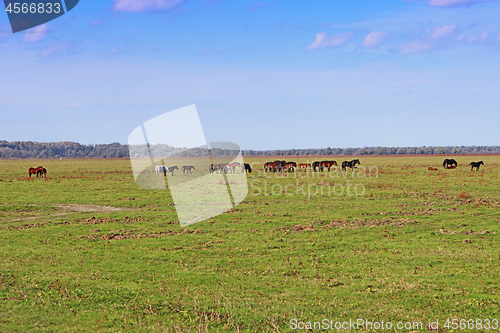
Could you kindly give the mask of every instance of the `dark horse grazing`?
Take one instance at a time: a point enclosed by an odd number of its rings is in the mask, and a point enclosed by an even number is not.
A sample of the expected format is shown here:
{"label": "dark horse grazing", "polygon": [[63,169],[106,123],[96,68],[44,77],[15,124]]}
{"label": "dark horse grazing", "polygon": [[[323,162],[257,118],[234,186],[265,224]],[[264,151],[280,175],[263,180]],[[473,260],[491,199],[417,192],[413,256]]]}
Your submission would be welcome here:
{"label": "dark horse grazing", "polygon": [[183,174],[187,172],[192,173],[192,170],[195,170],[195,167],[193,166],[189,166],[186,165],[182,166],[182,168]]}
{"label": "dark horse grazing", "polygon": [[320,173],[323,169],[322,165],[321,167],[321,163],[320,161],[316,161],[312,163],[312,168],[315,173],[317,167],[319,172],[320,170]]}
{"label": "dark horse grazing", "polygon": [[174,170],[178,170],[178,166],[170,166],[172,167],[168,167],[168,169],[171,173],[173,177],[174,174]]}
{"label": "dark horse grazing", "polygon": [[359,159],[354,159],[356,160],[346,161],[342,162],[342,171],[346,171],[346,170],[348,167],[352,169],[350,170],[353,170],[355,165],[360,163]]}
{"label": "dark horse grazing", "polygon": [[443,162],[443,167],[446,168],[449,166],[453,166],[457,167],[458,165],[457,161],[453,159],[445,159]]}
{"label": "dark horse grazing", "polygon": [[242,172],[248,171],[250,174],[252,171],[250,164],[246,163],[244,163],[244,168],[242,168]]}
{"label": "dark horse grazing", "polygon": [[483,161],[478,161],[480,162],[472,162],[469,164],[471,167],[471,171],[473,171],[473,168],[476,168],[476,171],[480,171],[479,170],[480,165],[484,165]]}
{"label": "dark horse grazing", "polygon": [[43,179],[45,177],[46,179],[46,175],[47,171],[46,168],[44,168],[40,166],[40,167],[37,168],[38,172],[37,170],[37,176],[38,178],[38,174],[39,176],[40,174]]}

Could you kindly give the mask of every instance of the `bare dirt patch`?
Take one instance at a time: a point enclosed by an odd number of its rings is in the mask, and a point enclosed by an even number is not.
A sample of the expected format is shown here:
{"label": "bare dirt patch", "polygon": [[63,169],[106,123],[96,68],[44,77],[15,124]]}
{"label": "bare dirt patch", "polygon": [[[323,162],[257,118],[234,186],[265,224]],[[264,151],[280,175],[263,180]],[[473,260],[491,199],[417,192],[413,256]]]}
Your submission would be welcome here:
{"label": "bare dirt patch", "polygon": [[136,209],[128,208],[123,208],[107,206],[92,205],[74,204],[53,204],[52,207],[56,207],[60,212],[53,214],[32,216],[19,218],[5,219],[0,219],[0,221],[17,221],[30,220],[45,219],[68,215],[74,212],[89,212],[106,213],[118,211],[130,211]]}
{"label": "bare dirt patch", "polygon": [[82,212],[103,212],[103,213],[116,211],[127,210],[133,210],[129,208],[122,208],[107,206],[92,205],[74,204],[65,204],[67,205],[60,204],[56,204],[52,206],[54,206],[63,211]]}

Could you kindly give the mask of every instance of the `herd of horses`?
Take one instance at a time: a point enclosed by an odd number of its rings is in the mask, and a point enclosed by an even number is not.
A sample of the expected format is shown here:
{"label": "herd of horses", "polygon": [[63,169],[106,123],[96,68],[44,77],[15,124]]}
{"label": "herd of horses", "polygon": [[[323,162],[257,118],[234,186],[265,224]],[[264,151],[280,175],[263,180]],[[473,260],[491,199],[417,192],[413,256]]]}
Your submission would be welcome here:
{"label": "herd of horses", "polygon": [[[308,170],[306,168],[311,168],[315,172],[319,171],[320,172],[327,169],[329,173],[332,166],[338,166],[337,161],[316,161],[311,164],[298,164],[298,166],[296,162],[290,162],[277,160],[272,162],[266,162],[264,165],[264,171],[268,172],[268,171],[272,172],[295,171],[295,168],[298,168],[299,172]],[[359,158],[354,160],[342,162],[342,171],[346,171],[350,167],[352,171],[356,164],[360,164]]]}
{"label": "herd of horses", "polygon": [[[334,166],[338,166],[337,162],[332,160],[326,161],[316,161],[311,164],[298,164],[292,161],[277,160],[264,163],[264,172],[294,172],[297,168],[299,172],[305,171],[309,168],[316,172],[321,172],[325,170],[329,171]],[[232,162],[234,163],[220,164],[211,164],[209,167],[209,173],[235,173],[237,172],[236,168],[239,167],[242,173],[246,171],[251,173],[251,166],[246,163]],[[341,165],[342,171],[346,171],[349,167],[352,171],[357,164],[361,164],[358,158],[350,161],[343,161]],[[162,166],[157,166],[156,171],[157,175],[163,174],[165,177],[167,172],[171,172],[173,177],[173,170],[179,170],[177,166],[168,167]],[[454,169],[459,165],[455,159],[445,159],[442,166],[446,169]],[[184,173],[192,173],[192,170],[196,170],[194,166],[183,165],[181,169]],[[471,171],[475,168],[479,170],[480,165],[484,165],[483,161],[469,163]],[[429,170],[438,170],[435,168],[429,167]]]}
{"label": "herd of horses", "polygon": [[[251,173],[251,166],[245,162],[242,166],[239,162],[234,162],[227,164],[211,164],[209,168],[210,173],[236,173],[236,167],[241,167],[241,173],[246,171]],[[172,176],[174,176],[174,170],[179,170],[178,166],[172,166],[168,167],[161,165],[155,167],[155,171],[158,176],[162,174],[166,176],[167,173],[171,173]],[[188,174],[186,173],[192,174],[192,170],[196,170],[195,166],[189,165],[183,165],[181,168],[183,174]]]}
{"label": "herd of horses", "polygon": [[[173,177],[174,173],[174,170],[179,170],[178,166],[174,165],[174,166],[167,167],[163,165],[160,165],[155,167],[155,171],[157,175],[159,175],[163,173],[164,177],[166,174],[170,172]],[[190,165],[185,165],[181,167],[183,174],[190,173],[192,173],[192,170],[195,170],[195,167]]]}
{"label": "herd of horses", "polygon": [[174,171],[174,170],[178,170],[178,167],[176,166],[167,167],[162,165],[158,165],[160,166],[156,166],[155,169],[156,174],[159,175],[160,175],[162,172],[165,177],[168,172],[172,172],[171,173],[173,177]]}
{"label": "herd of horses", "polygon": [[246,171],[250,173],[252,172],[252,170],[250,164],[244,163],[242,164],[238,162],[231,162],[233,163],[222,164],[224,163],[215,164],[211,164],[209,167],[209,172],[212,173],[236,173],[236,167],[240,167],[241,174],[242,173]]}
{"label": "herd of horses", "polygon": [[[445,159],[443,162],[443,167],[446,169],[453,169],[457,167],[458,165],[457,161],[454,159]],[[469,166],[471,166],[471,170],[472,172],[475,167],[478,172],[481,164],[482,165],[484,166],[484,162],[482,161],[478,161],[480,162],[473,162],[469,163]]]}
{"label": "herd of horses", "polygon": [[[338,166],[337,161],[316,161],[311,164],[298,164],[295,162],[288,162],[284,160],[278,160],[271,162],[266,162],[264,165],[264,172],[281,172],[285,171],[290,172],[294,172],[297,167],[299,172],[308,170],[306,168],[311,168],[314,172],[326,170],[329,172],[332,166]],[[211,164],[209,168],[209,173],[236,173],[236,168],[240,167],[241,173],[246,172],[252,173],[251,165],[246,163],[232,162],[234,163],[222,164]],[[166,176],[166,174],[170,172],[173,177],[174,174],[174,170],[179,170],[178,166],[172,166],[168,167],[162,165],[154,167],[156,174]],[[38,177],[46,178],[47,169],[39,165],[37,168],[28,168],[29,176],[34,175]],[[342,171],[346,171],[348,167],[354,170],[356,164],[360,164],[359,158],[354,160],[342,162]],[[442,166],[446,169],[453,169],[459,165],[455,159],[445,159]],[[195,167],[191,165],[185,165],[181,167],[183,174],[189,173],[191,174]],[[480,165],[484,165],[483,161],[469,163],[472,172],[476,167],[476,171],[479,171]],[[429,167],[428,170],[438,170],[435,168]]]}

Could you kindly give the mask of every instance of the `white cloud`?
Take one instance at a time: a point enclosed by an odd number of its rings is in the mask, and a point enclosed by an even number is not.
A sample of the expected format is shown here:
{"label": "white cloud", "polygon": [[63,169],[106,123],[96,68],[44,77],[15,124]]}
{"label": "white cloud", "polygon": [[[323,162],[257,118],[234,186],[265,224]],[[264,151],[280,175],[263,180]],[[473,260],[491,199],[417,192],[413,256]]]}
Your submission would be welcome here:
{"label": "white cloud", "polygon": [[473,35],[461,35],[461,36],[457,38],[457,40],[471,43],[478,42],[485,42],[488,40],[489,34],[488,32],[482,32],[484,33]]}
{"label": "white cloud", "polygon": [[366,37],[362,45],[365,47],[376,47],[388,39],[389,35],[388,33],[385,33],[377,31],[374,31],[369,34]]}
{"label": "white cloud", "polygon": [[404,45],[400,48],[398,52],[406,54],[411,53],[416,53],[429,51],[434,48],[435,44],[433,42],[429,41],[413,41]]}
{"label": "white cloud", "polygon": [[65,43],[52,43],[49,47],[42,50],[38,55],[42,58],[55,57],[63,55],[63,54],[69,50],[69,47],[67,42],[63,42]]}
{"label": "white cloud", "polygon": [[40,40],[46,36],[48,28],[47,24],[43,24],[43,25],[38,26],[31,29],[27,30],[23,38],[24,43],[25,42],[35,42]]}
{"label": "white cloud", "polygon": [[492,1],[497,1],[495,0],[428,0],[428,4],[432,6],[441,7],[448,7],[464,5],[469,5],[469,4],[485,2]]}
{"label": "white cloud", "polygon": [[320,48],[330,48],[334,47],[339,46],[347,42],[354,34],[350,32],[334,35],[329,37],[326,32],[322,32],[317,34],[314,42],[307,46],[306,50],[308,51]]}
{"label": "white cloud", "polygon": [[183,2],[183,0],[114,0],[113,8],[115,11],[132,12],[149,12],[166,11],[170,10],[174,8]]}
{"label": "white cloud", "polygon": [[435,29],[433,33],[429,38],[432,39],[437,39],[446,37],[452,34],[455,30],[457,26],[458,25],[444,25],[446,26],[439,27]]}

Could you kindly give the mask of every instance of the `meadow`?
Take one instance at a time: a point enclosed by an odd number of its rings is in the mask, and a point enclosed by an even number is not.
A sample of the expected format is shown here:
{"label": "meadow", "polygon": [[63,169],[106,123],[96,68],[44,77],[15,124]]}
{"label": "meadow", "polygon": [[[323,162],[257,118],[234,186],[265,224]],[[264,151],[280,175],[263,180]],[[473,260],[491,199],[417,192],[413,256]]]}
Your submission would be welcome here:
{"label": "meadow", "polygon": [[[361,320],[390,323],[422,323],[422,327],[391,328],[397,332],[428,330],[429,322],[438,322],[441,333],[462,330],[491,332],[500,330],[500,156],[453,156],[459,162],[458,169],[446,170],[440,165],[446,156],[404,156],[358,156],[362,164],[344,174],[338,167],[329,173],[296,172],[283,175],[263,172],[263,162],[282,159],[303,163],[326,159],[351,160],[352,156],[316,157],[245,157],[254,169],[248,176],[249,192],[245,200],[229,211],[205,221],[186,227],[179,226],[173,201],[168,190],[147,190],[135,185],[129,159],[0,160],[0,332],[265,332],[322,331],[315,323],[332,323],[327,331],[337,331],[333,324]],[[47,179],[28,177],[28,168],[40,165],[48,170]],[[480,171],[471,172],[467,163],[484,160]],[[381,329],[365,326],[365,331],[385,331]]]}

